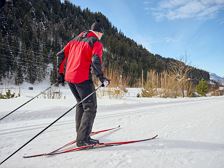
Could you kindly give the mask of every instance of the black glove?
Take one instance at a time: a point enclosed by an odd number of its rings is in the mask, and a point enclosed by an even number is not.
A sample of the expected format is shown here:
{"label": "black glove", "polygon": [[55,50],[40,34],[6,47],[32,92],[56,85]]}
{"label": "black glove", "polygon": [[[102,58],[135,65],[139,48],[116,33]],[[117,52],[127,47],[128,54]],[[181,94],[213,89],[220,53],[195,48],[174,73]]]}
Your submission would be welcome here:
{"label": "black glove", "polygon": [[65,81],[64,78],[64,74],[60,73],[59,75],[58,73],[58,81],[57,79],[58,83],[59,85],[61,83],[63,86]]}
{"label": "black glove", "polygon": [[99,80],[101,81],[102,85],[101,84],[102,87],[106,87],[110,84],[110,80],[103,76],[99,76]]}

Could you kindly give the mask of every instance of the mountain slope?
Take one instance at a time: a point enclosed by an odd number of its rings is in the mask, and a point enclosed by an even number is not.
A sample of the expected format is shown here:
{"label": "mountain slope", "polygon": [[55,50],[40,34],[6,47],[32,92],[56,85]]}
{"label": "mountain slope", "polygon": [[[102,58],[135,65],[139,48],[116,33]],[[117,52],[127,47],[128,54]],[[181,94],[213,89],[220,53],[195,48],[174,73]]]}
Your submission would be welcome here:
{"label": "mountain slope", "polygon": [[[145,80],[148,71],[153,69],[159,73],[170,69],[170,63],[177,60],[162,57],[151,53],[131,39],[127,37],[115,27],[110,22],[102,13],[94,13],[86,9],[82,10],[78,7],[66,1],[62,4],[60,0],[38,0],[22,0],[13,2],[13,7],[7,7],[7,4],[0,12],[1,15],[0,20],[0,65],[0,81],[3,77],[14,78],[16,84],[19,84],[25,81],[32,83],[43,80],[46,75],[46,69],[49,63],[55,65],[51,72],[52,82],[54,82],[56,77],[56,53],[71,39],[83,30],[88,30],[96,18],[100,19],[104,27],[105,31],[102,41],[104,45],[104,60],[105,66],[108,71],[113,71],[118,74],[118,79],[121,74],[125,78],[127,78],[128,84],[132,86],[140,81],[143,69]],[[198,80],[202,78],[209,81],[209,73],[205,71],[197,69],[193,69],[195,70],[190,74],[191,78]]]}
{"label": "mountain slope", "polygon": [[224,78],[221,77],[213,73],[211,73],[210,76],[210,80],[212,80],[219,83],[219,84],[224,85]]}

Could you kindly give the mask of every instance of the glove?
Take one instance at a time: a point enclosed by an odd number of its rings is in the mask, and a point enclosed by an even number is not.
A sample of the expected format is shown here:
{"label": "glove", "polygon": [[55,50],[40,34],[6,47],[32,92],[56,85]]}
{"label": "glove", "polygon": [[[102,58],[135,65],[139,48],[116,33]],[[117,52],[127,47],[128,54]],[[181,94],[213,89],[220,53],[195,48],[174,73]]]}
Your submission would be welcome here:
{"label": "glove", "polygon": [[99,79],[100,80],[102,84],[101,85],[102,87],[106,87],[110,84],[110,80],[103,76],[100,76]]}
{"label": "glove", "polygon": [[64,79],[64,74],[60,73],[58,76],[58,81],[57,79],[58,83],[59,84],[61,84],[59,83],[64,84],[65,80]]}

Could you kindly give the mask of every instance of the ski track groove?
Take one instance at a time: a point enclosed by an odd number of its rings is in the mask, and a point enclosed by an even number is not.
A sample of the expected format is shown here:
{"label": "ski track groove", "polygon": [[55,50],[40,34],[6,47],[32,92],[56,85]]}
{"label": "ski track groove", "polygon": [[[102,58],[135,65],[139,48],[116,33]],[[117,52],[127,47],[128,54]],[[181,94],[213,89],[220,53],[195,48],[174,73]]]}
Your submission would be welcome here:
{"label": "ski track groove", "polygon": [[[159,107],[159,108],[171,106],[175,106],[185,104],[183,105],[189,104],[193,104],[202,102],[206,101],[210,101],[210,98],[205,99],[192,101],[190,100],[170,102],[143,103],[137,104],[132,104],[128,107],[128,109],[126,105],[117,105],[121,107],[119,107],[113,108],[115,107],[110,107],[114,109],[112,110],[106,113],[113,113],[111,114],[103,114],[102,112],[97,114],[96,119],[103,119],[115,117],[129,116],[130,118],[130,114],[135,115],[144,114],[144,115],[148,114],[149,115],[153,113],[153,108],[155,108]],[[30,131],[37,130],[43,128],[49,124],[50,123],[43,123],[41,124],[29,125],[13,128],[6,128],[0,129],[0,135],[5,135]],[[69,120],[63,121],[60,121],[53,126],[57,127],[67,125],[73,125],[75,121],[70,119],[68,119],[68,116],[64,117]],[[28,115],[27,118],[28,116],[33,114],[32,112],[28,113],[26,112],[24,113],[20,113],[20,115]],[[7,119],[9,123],[15,121],[13,120]],[[147,109],[147,108],[152,111],[150,112],[144,109]],[[39,111],[32,111],[35,113],[39,113]],[[56,114],[62,113],[58,111],[57,112]],[[145,110],[146,111],[141,111],[141,110]],[[40,117],[43,118],[43,116]],[[37,120],[41,118],[36,119]],[[53,131],[55,130],[50,130]]]}
{"label": "ski track groove", "polygon": [[[133,138],[138,134],[145,135],[152,131],[152,127],[158,132],[159,138],[151,143],[141,143],[133,145],[116,146],[109,148],[104,148],[91,151],[74,152],[47,158],[31,159],[28,161],[21,159],[21,155],[16,157],[6,164],[6,168],[16,167],[23,168],[36,167],[34,168],[43,167],[53,168],[56,167],[81,167],[96,168],[101,167],[110,168],[114,167],[119,168],[133,168],[137,167],[146,168],[150,167],[155,168],[171,167],[174,168],[194,168],[201,167],[208,168],[212,167],[217,168],[223,168],[224,164],[223,157],[224,146],[223,141],[222,122],[223,116],[222,114],[224,97],[198,99],[193,98],[187,100],[164,102],[145,102],[130,104],[109,105],[109,109],[106,105],[101,105],[97,114],[96,120],[101,120],[97,125],[98,128],[105,127],[119,123],[124,129],[116,134],[111,134],[107,139],[107,135],[102,135],[101,139],[105,141],[117,139]],[[65,106],[64,108],[56,111],[48,108],[45,112],[37,111],[28,111],[15,114],[15,117],[9,118],[1,123],[4,126],[0,128],[0,136],[5,142],[1,149],[0,153],[1,157],[10,154],[14,148],[17,148],[18,142],[20,143],[31,134],[31,131],[40,129],[48,125],[52,121],[66,110]],[[75,120],[70,118],[75,114],[68,115],[45,132],[54,132],[61,128],[65,137],[60,137],[59,133],[49,134],[45,134],[39,141],[35,142],[24,151],[28,152],[39,152],[43,150],[49,150],[69,139],[73,138],[71,134],[71,126],[75,127]],[[6,137],[2,136],[16,133],[19,133],[17,137],[13,135]],[[49,138],[54,144],[49,144],[45,138]],[[19,120],[17,128],[17,126],[15,118]],[[30,122],[25,120],[30,118]],[[147,124],[147,118],[150,121]],[[34,114],[34,117],[29,117]],[[8,127],[13,125],[13,128]],[[217,128],[221,130],[214,130]]]}

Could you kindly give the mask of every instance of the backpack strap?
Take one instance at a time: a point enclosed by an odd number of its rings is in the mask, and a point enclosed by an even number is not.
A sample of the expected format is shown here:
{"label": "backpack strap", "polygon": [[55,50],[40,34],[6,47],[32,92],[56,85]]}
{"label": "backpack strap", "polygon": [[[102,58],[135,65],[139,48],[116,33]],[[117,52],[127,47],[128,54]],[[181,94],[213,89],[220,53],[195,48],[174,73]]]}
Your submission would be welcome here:
{"label": "backpack strap", "polygon": [[92,49],[93,47],[95,42],[100,40],[97,39],[99,38],[93,37],[87,37],[87,36],[89,32],[90,31],[86,31],[84,32],[79,36],[78,36],[74,39],[78,41],[83,41],[88,43],[91,47]]}

